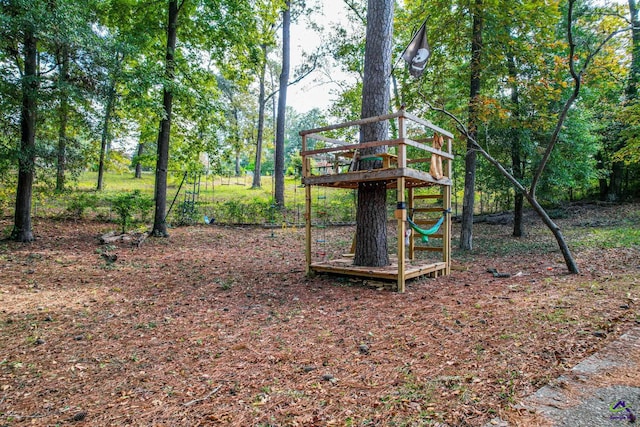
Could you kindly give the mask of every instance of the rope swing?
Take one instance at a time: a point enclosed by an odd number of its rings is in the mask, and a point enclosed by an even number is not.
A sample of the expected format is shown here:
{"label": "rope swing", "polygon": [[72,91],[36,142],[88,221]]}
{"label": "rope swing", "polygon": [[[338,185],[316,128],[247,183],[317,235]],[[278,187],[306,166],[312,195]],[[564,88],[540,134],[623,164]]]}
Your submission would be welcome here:
{"label": "rope swing", "polygon": [[422,241],[426,243],[428,240],[428,236],[432,235],[438,231],[445,219],[446,214],[451,212],[451,209],[444,210],[442,215],[439,219],[431,228],[427,229],[423,229],[418,226],[411,218],[407,216],[407,221],[411,228],[422,236]]}

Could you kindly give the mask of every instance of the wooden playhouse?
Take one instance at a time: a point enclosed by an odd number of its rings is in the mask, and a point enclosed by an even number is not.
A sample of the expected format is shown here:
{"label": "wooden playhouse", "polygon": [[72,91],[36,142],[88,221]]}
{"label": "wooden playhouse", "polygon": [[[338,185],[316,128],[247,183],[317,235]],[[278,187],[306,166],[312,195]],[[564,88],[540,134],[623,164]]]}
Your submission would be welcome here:
{"label": "wooden playhouse", "polygon": [[[406,280],[423,276],[435,277],[449,274],[451,262],[451,217],[447,212],[451,212],[452,140],[454,135],[402,109],[395,113],[302,131],[302,182],[305,187],[305,214],[306,230],[305,237],[306,273],[310,274],[323,272],[382,280],[396,281],[398,292],[404,292]],[[384,182],[388,190],[396,190],[396,207],[392,221],[396,221],[397,243],[397,253],[390,255],[391,264],[384,267],[365,267],[353,265],[353,255],[348,253],[332,259],[312,259],[312,227],[316,226],[312,213],[312,188],[316,186],[356,190],[361,182]],[[358,143],[358,136],[361,124],[388,121],[395,137],[388,140]],[[364,158],[361,150],[373,147],[385,147],[384,153],[375,153],[381,167],[367,170],[354,170],[353,166],[359,158]],[[415,255],[423,250],[440,255],[435,259],[420,259]],[[425,234],[422,227],[431,227],[427,240]],[[428,245],[422,243],[429,239],[433,239]],[[441,243],[434,246],[433,238]],[[406,232],[413,228],[411,235]]]}

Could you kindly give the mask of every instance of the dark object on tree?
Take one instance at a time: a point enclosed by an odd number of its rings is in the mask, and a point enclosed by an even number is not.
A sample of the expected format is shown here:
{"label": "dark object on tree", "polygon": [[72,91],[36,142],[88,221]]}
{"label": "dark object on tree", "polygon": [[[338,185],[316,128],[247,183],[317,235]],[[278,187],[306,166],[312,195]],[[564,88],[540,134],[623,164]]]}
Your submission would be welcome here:
{"label": "dark object on tree", "polygon": [[406,61],[408,65],[410,74],[415,78],[419,78],[423,73],[431,53],[431,49],[428,43],[426,33],[426,20],[416,33],[402,55],[402,59]]}

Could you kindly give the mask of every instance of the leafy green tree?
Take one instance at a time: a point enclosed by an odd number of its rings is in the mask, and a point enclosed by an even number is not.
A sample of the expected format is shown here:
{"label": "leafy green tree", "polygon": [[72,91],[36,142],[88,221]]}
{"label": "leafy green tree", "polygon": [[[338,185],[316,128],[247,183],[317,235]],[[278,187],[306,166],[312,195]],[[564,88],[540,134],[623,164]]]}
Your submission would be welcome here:
{"label": "leafy green tree", "polygon": [[167,179],[169,156],[169,147],[173,100],[173,83],[175,76],[175,53],[177,40],[178,18],[181,8],[185,5],[185,1],[170,0],[168,11],[167,37],[165,63],[165,81],[163,87],[163,104],[164,113],[160,122],[160,130],[158,135],[155,189],[155,213],[152,234],[156,236],[169,237],[165,220],[167,198]]}
{"label": "leafy green tree", "polygon": [[578,99],[587,68],[605,45],[613,38],[624,30],[618,29],[604,35],[600,34],[587,33],[588,37],[593,36],[592,43],[577,43],[584,35],[583,28],[576,28],[581,15],[585,10],[576,11],[576,0],[569,0],[566,13],[566,25],[565,29],[568,45],[566,60],[573,85],[570,93],[562,104],[562,108],[558,114],[556,123],[550,136],[528,188],[512,176],[497,159],[490,154],[475,140],[471,138],[469,133],[460,120],[448,114],[457,121],[459,128],[473,144],[475,149],[480,153],[492,164],[520,191],[553,234],[563,255],[569,273],[579,273],[578,267],[559,227],[553,221],[539,202],[537,196],[537,191],[542,180],[543,173],[551,161],[552,154],[562,139],[561,135],[572,107]]}
{"label": "leafy green tree", "polygon": [[[203,0],[193,2],[169,0],[164,68],[164,76],[162,80],[163,98],[157,146],[155,199],[156,204],[152,234],[159,236],[168,236],[165,222],[167,179],[170,149],[169,143],[171,130],[174,95],[179,99],[192,99],[190,92],[199,88],[190,88],[190,83],[199,79],[190,79],[194,74],[189,72],[187,65],[198,68],[198,61],[202,62],[204,53],[213,63],[220,64],[228,60],[227,54],[239,45],[254,45],[255,33],[255,18],[252,10],[246,2],[238,2],[234,0]],[[204,135],[206,126],[188,121],[189,125],[194,125],[198,132],[198,136]],[[185,37],[178,43],[178,29]],[[214,84],[215,80],[212,75],[207,84]]]}
{"label": "leafy green tree", "polygon": [[34,239],[31,220],[31,205],[32,191],[35,169],[35,140],[38,84],[37,65],[37,40],[38,20],[26,10],[18,8],[14,13],[16,18],[15,30],[22,39],[23,63],[23,68],[20,69],[22,82],[22,107],[20,120],[21,136],[18,181],[17,187],[14,225],[11,235],[11,239],[23,242],[28,242]]}

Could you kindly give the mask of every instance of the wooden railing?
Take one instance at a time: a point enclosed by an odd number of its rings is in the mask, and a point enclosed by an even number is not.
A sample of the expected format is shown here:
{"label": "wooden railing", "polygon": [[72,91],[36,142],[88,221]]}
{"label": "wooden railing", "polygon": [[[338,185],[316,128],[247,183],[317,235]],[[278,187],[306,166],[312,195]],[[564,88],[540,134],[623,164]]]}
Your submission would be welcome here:
{"label": "wooden railing", "polygon": [[[379,158],[378,168],[386,169],[393,168],[402,168],[421,163],[430,162],[433,156],[437,156],[441,159],[452,160],[452,134],[426,120],[421,119],[403,110],[395,113],[312,129],[301,131],[302,141],[302,150],[301,155],[305,166],[303,176],[324,175],[346,173],[358,170],[358,161],[369,160],[373,157]],[[359,132],[361,126],[367,124],[395,120],[398,138],[362,143],[355,143],[328,136],[326,133],[352,128]],[[443,137],[445,143],[442,149],[438,149],[426,143],[432,143],[436,136]],[[408,147],[412,147],[416,150],[411,150],[411,158],[407,157]],[[316,159],[316,164],[312,164],[311,159]],[[409,133],[420,136],[413,138]],[[426,137],[430,132],[434,136]],[[322,144],[313,144],[317,140]],[[446,172],[442,175],[448,176]]]}

